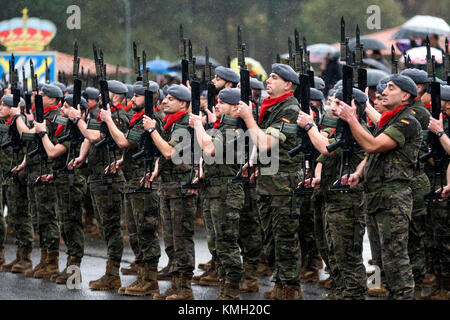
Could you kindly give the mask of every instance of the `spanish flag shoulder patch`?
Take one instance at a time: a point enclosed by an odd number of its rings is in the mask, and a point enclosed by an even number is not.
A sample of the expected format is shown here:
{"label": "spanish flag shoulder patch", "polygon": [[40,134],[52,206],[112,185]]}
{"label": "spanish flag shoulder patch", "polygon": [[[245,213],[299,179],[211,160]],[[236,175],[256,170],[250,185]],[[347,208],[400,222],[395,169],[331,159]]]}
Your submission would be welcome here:
{"label": "spanish flag shoulder patch", "polygon": [[290,123],[290,120],[286,118],[282,118],[281,120],[285,123]]}
{"label": "spanish flag shoulder patch", "polygon": [[415,114],[416,114],[416,111],[415,110],[411,110],[412,113]]}
{"label": "spanish flag shoulder patch", "polygon": [[401,122],[406,124],[409,125],[410,123],[408,120],[402,119]]}

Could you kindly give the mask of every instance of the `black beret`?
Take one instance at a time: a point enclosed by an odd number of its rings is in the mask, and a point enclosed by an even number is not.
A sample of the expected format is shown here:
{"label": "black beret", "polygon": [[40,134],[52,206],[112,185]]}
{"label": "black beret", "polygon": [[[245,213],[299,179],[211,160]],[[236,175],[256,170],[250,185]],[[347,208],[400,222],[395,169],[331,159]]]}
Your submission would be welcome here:
{"label": "black beret", "polygon": [[[78,106],[73,106],[73,95],[71,94],[69,95],[68,95],[64,98],[64,102],[66,102],[72,107],[76,108]],[[81,109],[86,109],[88,108],[88,104],[85,98],[83,97],[81,97],[80,101],[80,105]]]}
{"label": "black beret", "polygon": [[191,102],[191,92],[186,87],[179,85],[173,84],[175,85],[170,86],[168,90],[168,94],[181,101]]}
{"label": "black beret", "polygon": [[325,83],[323,79],[319,77],[315,76],[314,77],[314,88],[318,90],[323,90],[325,87]]}
{"label": "black beret", "polygon": [[241,93],[239,89],[233,88],[225,88],[227,89],[222,89],[219,93],[219,94],[218,98],[222,101],[231,105],[237,105],[239,102],[241,97]]}
{"label": "black beret", "polygon": [[133,93],[134,89],[133,90],[133,85],[129,84],[125,84],[127,88],[128,92],[127,90],[126,98],[131,99],[133,97]]}
{"label": "black beret", "polygon": [[[13,105],[13,96],[12,94],[8,94],[3,96],[1,101],[7,106],[10,107],[18,107]],[[25,106],[25,102],[21,97],[20,99],[20,104],[21,106]]]}
{"label": "black beret", "polygon": [[413,68],[410,68],[406,69],[399,74],[410,77],[416,84],[423,84],[428,82],[428,75],[426,71]]}
{"label": "black beret", "polygon": [[258,90],[263,90],[264,88],[264,86],[262,82],[255,78],[251,77],[250,78],[250,85],[251,89]]}
{"label": "black beret", "polygon": [[[133,85],[132,93],[136,93],[138,95],[144,95],[145,93],[145,88],[140,80]],[[153,81],[149,81],[149,88],[147,89],[153,93],[157,92],[159,89],[159,87],[157,83]]]}
{"label": "black beret", "polygon": [[57,86],[53,84],[46,84],[42,87],[42,92],[43,90],[44,94],[51,98],[61,98],[63,97],[63,93],[61,89]]}
{"label": "black beret", "polygon": [[87,87],[84,92],[85,92],[89,100],[90,99],[98,99],[100,93],[98,89],[91,87]]}
{"label": "black beret", "polygon": [[[365,93],[360,90],[356,88],[353,88],[352,97],[352,99],[355,99],[359,104],[363,104],[366,103],[367,99],[368,99]],[[338,89],[336,93],[336,98],[342,101],[343,101],[343,93],[342,88],[340,89]]]}
{"label": "black beret", "polygon": [[394,74],[390,76],[389,81],[391,81],[401,89],[401,90],[411,94],[412,96],[416,97],[417,95],[417,89],[416,85],[412,79],[408,77],[407,76]]}
{"label": "black beret", "polygon": [[450,101],[450,85],[441,85],[441,100],[446,101]]}
{"label": "black beret", "polygon": [[116,94],[126,94],[128,91],[128,89],[126,85],[119,81],[115,80],[108,80],[108,90],[113,93]]}
{"label": "black beret", "polygon": [[310,99],[313,100],[324,100],[324,96],[322,92],[319,90],[314,88],[310,88]]}
{"label": "black beret", "polygon": [[290,81],[294,84],[298,85],[300,84],[298,75],[297,74],[289,65],[276,63],[272,65],[272,73],[274,73],[278,75],[286,81]]}
{"label": "black beret", "polygon": [[224,80],[228,82],[231,82],[236,84],[239,83],[240,79],[240,78],[239,74],[230,68],[226,68],[222,66],[218,66],[215,70],[215,74]]}
{"label": "black beret", "polygon": [[70,86],[67,86],[65,91],[63,92],[66,92],[70,94],[74,94],[73,93],[74,86],[72,85],[68,85]]}
{"label": "black beret", "polygon": [[63,93],[66,91],[66,87],[63,83],[57,82],[52,82],[54,83],[50,83],[59,87]]}

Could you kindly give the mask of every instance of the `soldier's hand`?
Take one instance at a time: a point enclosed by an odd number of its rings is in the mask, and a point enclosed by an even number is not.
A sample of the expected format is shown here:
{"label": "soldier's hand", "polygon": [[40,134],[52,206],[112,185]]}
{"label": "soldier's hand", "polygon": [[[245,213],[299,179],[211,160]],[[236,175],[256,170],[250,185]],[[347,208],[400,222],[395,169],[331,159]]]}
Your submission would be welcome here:
{"label": "soldier's hand", "polygon": [[53,174],[49,174],[48,176],[47,174],[46,180],[47,178],[47,182],[52,183],[54,182],[54,176]]}
{"label": "soldier's hand", "polygon": [[202,117],[198,115],[196,115],[191,113],[190,115],[189,113],[189,126],[192,128],[194,128],[198,126],[202,126]]}
{"label": "soldier's hand", "polygon": [[320,189],[321,183],[321,178],[315,177],[314,176],[312,183],[312,187],[316,190]]}
{"label": "soldier's hand", "polygon": [[13,116],[19,115],[21,114],[20,101],[18,105],[16,106],[18,107],[14,107],[10,109],[10,115]]}
{"label": "soldier's hand", "polygon": [[238,114],[244,121],[248,119],[253,119],[253,113],[251,107],[242,101],[240,101],[239,104],[238,110]]}
{"label": "soldier's hand", "polygon": [[156,120],[153,119],[145,115],[144,114],[143,121],[143,125],[145,130],[149,130],[151,128],[155,128],[156,126]]}
{"label": "soldier's hand", "polygon": [[297,125],[301,127],[301,128],[305,128],[306,125],[310,123],[314,123],[314,119],[313,116],[306,113],[300,110],[299,114],[298,115],[297,121]]}
{"label": "soldier's hand", "polygon": [[74,107],[71,107],[69,111],[69,115],[68,115],[70,120],[74,120],[76,118],[81,118],[81,111],[79,107],[79,105],[76,110]]}
{"label": "soldier's hand", "polygon": [[39,123],[35,121],[34,120],[34,125],[35,131],[36,133],[45,132],[46,130],[46,125],[43,123]]}
{"label": "soldier's hand", "polygon": [[99,111],[99,116],[101,120],[101,121],[106,122],[111,120],[111,111],[110,106],[111,105],[107,104],[107,110],[103,109]]}
{"label": "soldier's hand", "polygon": [[205,109],[205,111],[207,114],[207,122],[210,123],[215,123],[216,119],[217,119],[215,110],[215,106],[212,113],[209,109]]}
{"label": "soldier's hand", "polygon": [[435,134],[444,130],[443,127],[443,114],[441,113],[438,121],[436,118],[430,117],[430,121],[428,127],[429,130]]}
{"label": "soldier's hand", "polygon": [[360,181],[360,176],[357,174],[352,174],[348,175],[344,175],[341,179],[341,184],[344,185],[349,185],[351,189],[352,188],[355,187]]}
{"label": "soldier's hand", "polygon": [[34,116],[32,112],[28,113],[25,113],[27,121],[28,122],[33,122],[34,120]]}
{"label": "soldier's hand", "polygon": [[445,187],[444,185],[444,188],[442,192],[442,196],[445,198],[448,198],[450,195],[450,185],[446,185]]}
{"label": "soldier's hand", "polygon": [[312,183],[311,179],[305,179],[305,180],[304,184],[302,181],[298,183],[298,186],[299,188],[303,186],[305,188],[311,188],[312,184]]}
{"label": "soldier's hand", "polygon": [[347,122],[351,121],[356,116],[355,111],[354,109],[342,101],[339,101],[339,107],[337,112],[337,116],[341,119]]}
{"label": "soldier's hand", "polygon": [[84,162],[84,160],[79,157],[78,157],[74,159],[69,162],[69,163],[72,167],[72,169],[75,168],[79,168]]}
{"label": "soldier's hand", "polygon": [[25,165],[23,164],[21,164],[11,169],[12,174],[13,173],[17,173],[20,176],[24,174],[25,172]]}

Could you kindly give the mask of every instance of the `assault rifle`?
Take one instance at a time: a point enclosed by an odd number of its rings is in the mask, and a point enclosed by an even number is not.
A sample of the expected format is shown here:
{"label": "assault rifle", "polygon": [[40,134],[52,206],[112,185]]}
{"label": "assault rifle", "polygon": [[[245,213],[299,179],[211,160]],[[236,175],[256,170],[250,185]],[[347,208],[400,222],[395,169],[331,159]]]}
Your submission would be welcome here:
{"label": "assault rifle", "polygon": [[189,70],[188,61],[186,58],[186,48],[187,40],[184,36],[183,27],[180,23],[179,30],[179,55],[181,59],[181,65],[182,85],[186,85],[190,75]]}
{"label": "assault rifle", "polygon": [[216,91],[214,84],[212,82],[213,75],[212,72],[212,65],[209,61],[209,51],[207,47],[205,49],[205,79],[207,83],[207,102],[209,111],[212,112],[215,105]]}

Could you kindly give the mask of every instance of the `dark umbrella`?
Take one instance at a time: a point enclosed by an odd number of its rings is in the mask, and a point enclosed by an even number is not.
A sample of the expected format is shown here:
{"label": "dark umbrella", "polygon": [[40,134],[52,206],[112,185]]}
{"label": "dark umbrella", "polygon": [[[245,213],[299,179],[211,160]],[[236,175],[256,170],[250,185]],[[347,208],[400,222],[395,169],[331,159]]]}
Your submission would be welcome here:
{"label": "dark umbrella", "polygon": [[[179,61],[174,62],[168,66],[168,69],[171,70],[181,70],[181,60],[177,60]],[[205,57],[203,56],[197,56],[196,59],[196,67],[203,67],[205,64]],[[209,60],[209,61],[212,65],[213,68],[215,68],[221,65],[219,62],[214,59],[210,57]]]}
{"label": "dark umbrella", "polygon": [[[363,35],[360,39],[361,44],[363,45],[363,49],[366,50],[387,50],[387,47],[379,40],[370,37],[364,36]],[[349,49],[353,51],[355,49],[356,45],[356,38],[352,38],[349,42]]]}
{"label": "dark umbrella", "polygon": [[388,67],[387,67],[382,63],[374,59],[370,58],[366,58],[364,59],[363,60],[363,64],[367,65],[376,69],[384,71],[390,74],[390,71]]}
{"label": "dark umbrella", "polygon": [[388,73],[381,70],[373,69],[368,69],[367,72],[367,86],[370,87],[376,86],[379,82],[380,80],[389,75]]}

